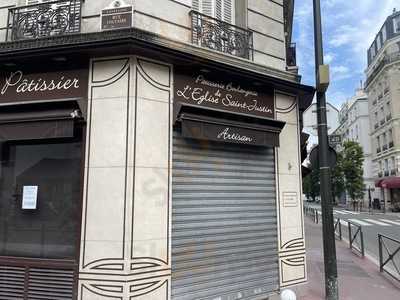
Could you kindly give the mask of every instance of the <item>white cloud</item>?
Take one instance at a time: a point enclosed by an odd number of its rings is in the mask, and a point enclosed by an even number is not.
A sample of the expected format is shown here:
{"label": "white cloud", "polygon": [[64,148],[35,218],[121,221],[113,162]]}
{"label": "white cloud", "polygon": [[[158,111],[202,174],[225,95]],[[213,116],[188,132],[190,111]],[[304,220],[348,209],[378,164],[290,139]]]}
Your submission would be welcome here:
{"label": "white cloud", "polygon": [[332,53],[328,53],[324,55],[324,63],[326,64],[330,64],[332,63],[334,59],[334,55]]}
{"label": "white cloud", "polygon": [[[321,0],[324,41],[324,62],[331,65],[331,84],[327,93],[338,107],[341,102],[351,97],[355,90],[359,85],[359,81],[365,78],[364,71],[366,67],[367,55],[367,50],[386,19],[396,5],[399,7],[399,0],[387,0],[383,1],[369,0],[356,1],[342,0]],[[314,78],[314,54],[313,31],[313,0],[297,0],[296,4],[294,28],[295,32],[295,40],[298,44],[298,64],[305,83],[313,84]]]}

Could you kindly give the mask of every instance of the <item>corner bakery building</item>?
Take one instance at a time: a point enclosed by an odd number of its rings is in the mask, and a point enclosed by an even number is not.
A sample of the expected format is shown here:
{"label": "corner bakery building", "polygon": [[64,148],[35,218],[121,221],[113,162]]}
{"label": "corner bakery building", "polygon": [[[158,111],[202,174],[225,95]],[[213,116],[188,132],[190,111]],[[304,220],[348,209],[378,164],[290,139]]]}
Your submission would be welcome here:
{"label": "corner bakery building", "polygon": [[304,234],[301,195],[301,157],[300,153],[301,113],[311,102],[314,90],[289,78],[282,79],[225,63],[161,45],[155,37],[145,38],[146,33],[131,29],[108,33],[108,41],[115,34],[115,43],[106,43],[100,33],[86,38],[92,42],[57,47],[57,36],[39,55],[32,45],[14,55],[11,49],[1,53],[0,110],[1,179],[0,184],[0,299],[264,299],[284,287],[305,282],[306,276]]}

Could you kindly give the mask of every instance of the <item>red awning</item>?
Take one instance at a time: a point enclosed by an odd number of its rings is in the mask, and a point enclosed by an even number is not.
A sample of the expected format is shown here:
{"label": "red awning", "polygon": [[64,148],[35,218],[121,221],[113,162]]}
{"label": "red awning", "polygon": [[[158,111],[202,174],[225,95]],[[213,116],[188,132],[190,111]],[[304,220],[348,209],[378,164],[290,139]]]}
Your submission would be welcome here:
{"label": "red awning", "polygon": [[392,189],[399,188],[400,188],[400,177],[389,177],[384,179],[383,179],[380,185],[381,187],[386,188]]}
{"label": "red awning", "polygon": [[375,187],[381,187],[382,181],[385,179],[380,179],[376,181],[375,182]]}

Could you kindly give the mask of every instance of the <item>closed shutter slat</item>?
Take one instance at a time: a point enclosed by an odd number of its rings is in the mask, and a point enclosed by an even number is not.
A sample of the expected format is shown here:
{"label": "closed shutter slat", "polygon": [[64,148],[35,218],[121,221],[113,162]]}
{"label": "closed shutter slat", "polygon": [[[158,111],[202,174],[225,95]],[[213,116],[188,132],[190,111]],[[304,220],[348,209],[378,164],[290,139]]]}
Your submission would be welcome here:
{"label": "closed shutter slat", "polygon": [[266,298],[271,292],[278,289],[277,225],[274,156],[272,148],[263,148],[195,140],[182,138],[179,132],[175,129],[173,142],[172,201],[172,300],[190,300],[213,299],[228,300],[240,294],[240,299],[255,300]]}

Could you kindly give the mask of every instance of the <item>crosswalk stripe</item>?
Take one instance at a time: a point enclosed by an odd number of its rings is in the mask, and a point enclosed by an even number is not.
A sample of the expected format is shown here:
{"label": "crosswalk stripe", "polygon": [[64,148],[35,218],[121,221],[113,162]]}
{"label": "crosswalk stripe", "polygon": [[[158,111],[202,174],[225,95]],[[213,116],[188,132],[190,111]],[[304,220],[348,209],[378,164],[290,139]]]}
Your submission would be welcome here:
{"label": "crosswalk stripe", "polygon": [[375,220],[371,219],[365,219],[365,221],[369,221],[368,222],[382,226],[390,226],[392,225],[388,224]]}
{"label": "crosswalk stripe", "polygon": [[392,224],[397,225],[399,225],[400,227],[400,222],[398,222],[390,220],[384,219],[380,219],[381,221]]}
{"label": "crosswalk stripe", "polygon": [[333,211],[336,213],[346,215],[349,213],[347,212],[335,210]]}
{"label": "crosswalk stripe", "polygon": [[358,212],[346,211],[348,214],[359,215],[359,213]]}
{"label": "crosswalk stripe", "polygon": [[356,219],[349,219],[349,221],[350,221],[357,224],[364,226],[372,226],[372,224],[367,223],[363,221]]}

